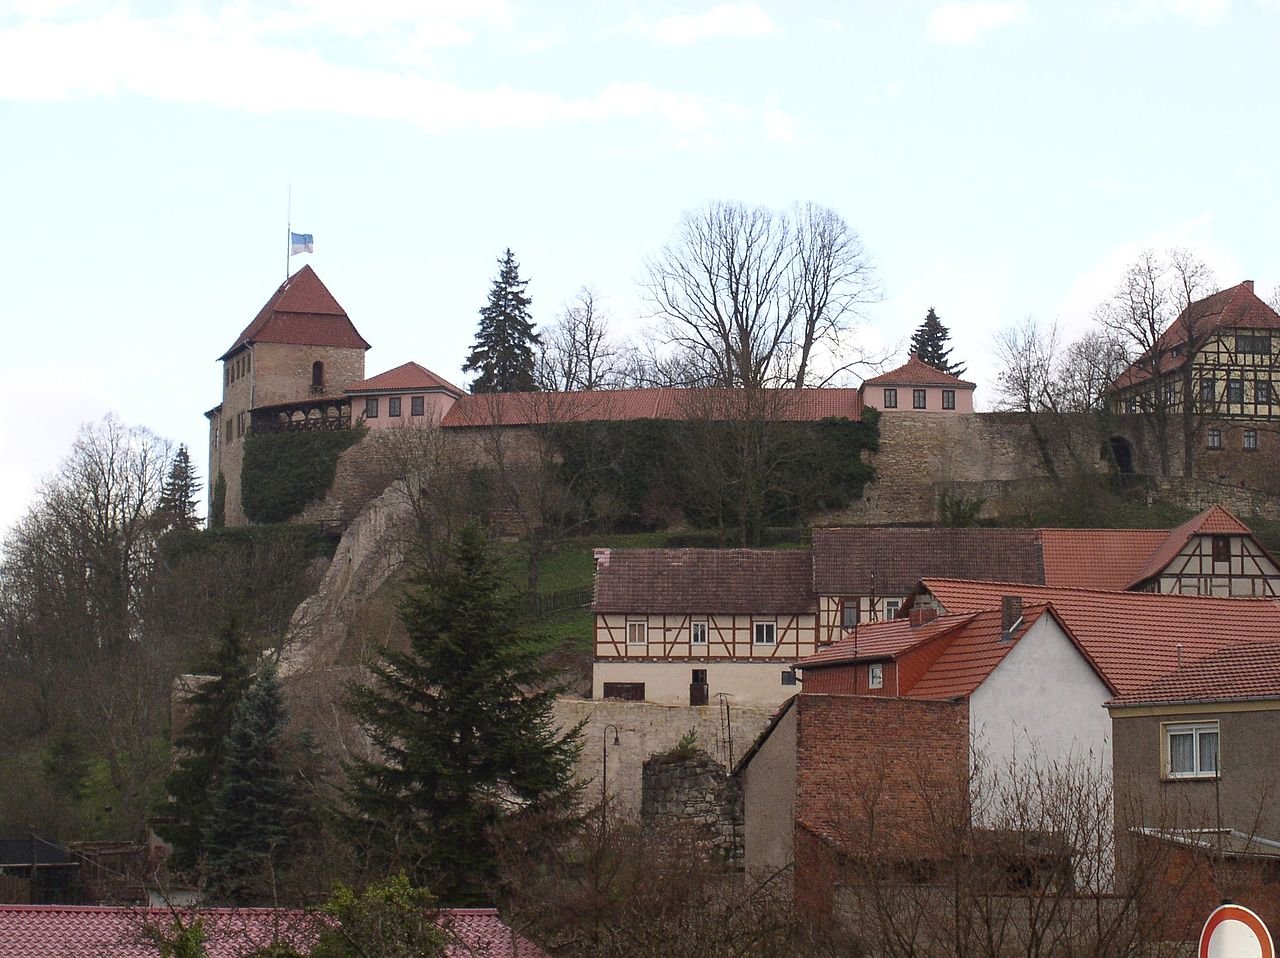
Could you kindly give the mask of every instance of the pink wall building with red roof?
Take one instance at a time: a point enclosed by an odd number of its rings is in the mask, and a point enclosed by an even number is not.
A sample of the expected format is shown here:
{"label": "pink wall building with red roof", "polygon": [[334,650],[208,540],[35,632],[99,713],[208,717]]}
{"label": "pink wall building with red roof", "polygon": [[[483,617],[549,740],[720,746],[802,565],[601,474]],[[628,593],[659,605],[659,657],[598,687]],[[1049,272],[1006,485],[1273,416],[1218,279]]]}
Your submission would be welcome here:
{"label": "pink wall building with red roof", "polygon": [[947,414],[974,413],[974,384],[929,366],[912,353],[907,363],[895,369],[864,381],[858,392],[866,406],[894,414],[901,412]]}

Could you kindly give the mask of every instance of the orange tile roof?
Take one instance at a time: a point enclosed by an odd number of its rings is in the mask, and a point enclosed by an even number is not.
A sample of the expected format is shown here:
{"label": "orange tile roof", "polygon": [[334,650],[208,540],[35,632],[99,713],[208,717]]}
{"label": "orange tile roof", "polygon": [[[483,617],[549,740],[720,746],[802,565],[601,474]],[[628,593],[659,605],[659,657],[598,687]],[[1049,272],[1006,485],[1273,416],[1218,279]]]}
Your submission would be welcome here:
{"label": "orange tile roof", "polygon": [[908,620],[900,618],[884,622],[861,625],[856,632],[848,632],[838,641],[799,662],[800,668],[812,668],[895,657],[926,642],[967,625],[973,620],[974,614],[943,616],[921,625],[912,627]]}
{"label": "orange tile roof", "polygon": [[1194,535],[1242,535],[1252,537],[1251,530],[1233,515],[1218,505],[1214,505],[1169,532],[1163,544],[1156,548],[1144,565],[1123,588],[1132,588],[1155,576],[1173,560]]}
{"label": "orange tile roof", "polygon": [[436,374],[415,362],[408,362],[399,366],[354,384],[347,389],[348,393],[418,390],[442,390],[456,396],[463,396],[463,391]]}
{"label": "orange tile roof", "polygon": [[813,421],[834,417],[860,421],[862,407],[857,390],[845,388],[787,389],[762,390],[750,393],[743,390],[660,388],[570,392],[481,393],[463,395],[444,416],[441,425],[447,427],[509,426],[598,421],[623,421],[645,419],[725,421],[753,416],[780,421]]}
{"label": "orange tile roof", "polygon": [[[1163,375],[1184,365],[1188,357],[1185,349],[1177,357],[1172,354],[1173,347],[1186,343],[1188,331],[1197,341],[1219,330],[1234,329],[1280,329],[1280,315],[1254,293],[1252,282],[1247,281],[1191,303],[1157,339],[1157,349],[1161,352],[1159,373]],[[1139,359],[1112,382],[1107,390],[1112,391],[1140,384],[1151,378],[1150,370],[1142,366]]]}
{"label": "orange tile roof", "polygon": [[995,669],[1045,611],[1047,606],[1043,604],[1028,604],[1022,609],[1022,624],[1010,639],[1004,639],[1002,628],[1002,613],[997,602],[996,609],[988,609],[971,616],[969,623],[950,638],[948,646],[923,676],[906,694],[913,698],[946,699],[970,695]]}
{"label": "orange tile roof", "polygon": [[1109,705],[1165,704],[1243,700],[1280,699],[1280,638],[1271,642],[1256,642],[1230,646],[1190,663],[1148,685],[1119,696],[1111,701]]}
{"label": "orange tile roof", "polygon": [[920,584],[950,613],[978,612],[1000,609],[1002,595],[1020,595],[1027,606],[1047,602],[1106,680],[1120,694],[1126,694],[1178,669],[1180,663],[1197,660],[1235,642],[1275,641],[1280,635],[1280,604],[1268,599],[1227,598],[1063,588],[1014,583],[978,582],[925,577]]}
{"label": "orange tile roof", "polygon": [[598,564],[593,609],[598,613],[755,614],[778,614],[816,611],[816,598],[811,590],[811,560],[808,550],[720,549],[610,549],[607,561]]}
{"label": "orange tile roof", "polygon": [[921,361],[913,352],[905,364],[893,370],[864,381],[862,386],[947,386],[974,389],[975,384],[944,372]]}
{"label": "orange tile roof", "polygon": [[282,284],[219,360],[224,360],[248,344],[256,342],[328,346],[369,349],[370,345],[362,338],[343,309],[308,264],[291,276]]}
{"label": "orange tile roof", "polygon": [[1051,586],[1121,590],[1129,585],[1154,551],[1169,538],[1168,530],[1111,529],[1067,529],[1043,528],[1038,530],[1044,567],[1044,584]]}

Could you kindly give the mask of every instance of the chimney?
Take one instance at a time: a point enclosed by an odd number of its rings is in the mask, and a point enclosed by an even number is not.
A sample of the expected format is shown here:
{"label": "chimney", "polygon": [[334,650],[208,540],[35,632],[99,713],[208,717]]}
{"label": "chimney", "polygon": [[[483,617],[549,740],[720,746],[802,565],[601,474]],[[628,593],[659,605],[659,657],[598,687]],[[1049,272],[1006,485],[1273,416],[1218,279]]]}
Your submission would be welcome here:
{"label": "chimney", "polygon": [[611,553],[610,548],[598,548],[593,550],[593,555],[596,569],[608,566]]}
{"label": "chimney", "polygon": [[1001,609],[1002,617],[1001,622],[1002,632],[1005,637],[1012,637],[1012,633],[1022,624],[1022,597],[1015,595],[1004,595],[1002,599]]}
{"label": "chimney", "polygon": [[1246,289],[1252,293],[1254,290],[1254,280],[1246,280],[1241,283]]}
{"label": "chimney", "polygon": [[927,608],[912,608],[909,613],[909,623],[911,628],[917,628],[935,620],[938,616],[938,610],[935,608]]}

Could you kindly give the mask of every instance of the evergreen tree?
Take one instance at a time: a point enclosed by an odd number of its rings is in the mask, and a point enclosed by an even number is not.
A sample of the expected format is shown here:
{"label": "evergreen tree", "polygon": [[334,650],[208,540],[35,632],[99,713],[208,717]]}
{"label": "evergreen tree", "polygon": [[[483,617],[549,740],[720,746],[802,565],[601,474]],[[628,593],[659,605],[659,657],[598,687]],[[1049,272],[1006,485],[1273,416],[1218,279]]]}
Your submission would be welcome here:
{"label": "evergreen tree", "polygon": [[489,296],[487,305],[480,310],[480,322],[476,340],[471,353],[463,367],[464,372],[477,371],[478,375],[471,385],[472,393],[536,391],[534,346],[541,343],[529,313],[530,299],[526,294],[527,280],[520,280],[518,265],[511,250],[507,249]]}
{"label": "evergreen tree", "polygon": [[169,863],[177,870],[192,870],[203,858],[205,834],[212,796],[216,792],[225,758],[227,742],[239,703],[251,680],[248,649],[236,623],[232,620],[223,629],[210,659],[200,671],[213,677],[198,688],[187,701],[188,713],[183,729],[174,746],[179,757],[165,784],[171,802],[164,811],[173,821],[158,830],[175,847]]}
{"label": "evergreen tree", "polygon": [[578,729],[559,735],[551,717],[556,690],[548,685],[549,673],[541,663],[547,644],[518,634],[511,623],[518,621],[517,599],[507,591],[498,563],[482,531],[472,523],[449,548],[449,564],[435,573],[422,573],[403,601],[400,613],[411,640],[408,652],[385,651],[373,668],[373,685],[351,688],[347,705],[370,739],[377,761],[360,760],[349,766],[347,825],[381,873],[403,866],[415,884],[433,888],[442,900],[457,905],[484,901],[495,877],[495,855],[488,836],[492,828],[516,815],[564,810],[574,801],[573,767],[578,748]]}
{"label": "evergreen tree", "polygon": [[911,337],[911,350],[923,362],[946,373],[959,377],[964,375],[966,368],[964,364],[953,363],[950,359],[951,349],[947,347],[950,336],[948,328],[942,324],[933,307],[930,307],[924,320]]}
{"label": "evergreen tree", "polygon": [[201,487],[197,480],[186,445],[180,444],[176,453],[167,476],[162,485],[156,509],[156,513],[164,529],[194,530],[199,528],[196,497]]}
{"label": "evergreen tree", "polygon": [[226,744],[219,785],[210,806],[205,837],[205,876],[208,890],[215,899],[238,905],[271,903],[270,899],[252,901],[272,889],[265,882],[289,852],[292,827],[298,817],[296,795],[282,752],[286,713],[274,666],[268,665],[260,671],[240,701]]}

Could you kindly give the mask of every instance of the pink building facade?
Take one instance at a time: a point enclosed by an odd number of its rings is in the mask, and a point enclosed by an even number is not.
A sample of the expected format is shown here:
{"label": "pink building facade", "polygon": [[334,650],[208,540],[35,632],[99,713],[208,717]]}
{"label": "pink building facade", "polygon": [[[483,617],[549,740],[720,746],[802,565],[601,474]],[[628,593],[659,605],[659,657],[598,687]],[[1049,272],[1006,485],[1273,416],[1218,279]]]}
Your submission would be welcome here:
{"label": "pink building facade", "polygon": [[890,413],[956,414],[973,412],[975,384],[941,371],[924,363],[913,353],[906,364],[879,376],[866,380],[859,391],[863,405]]}

